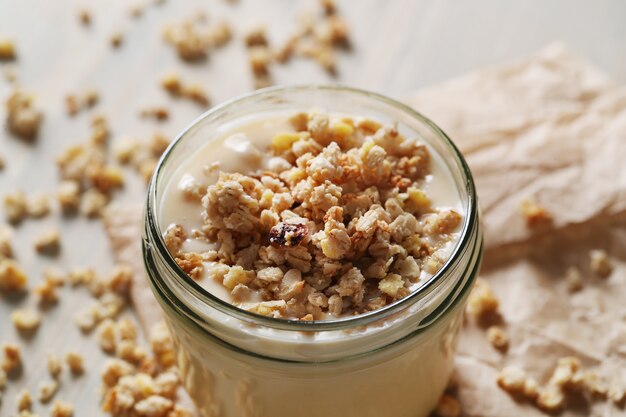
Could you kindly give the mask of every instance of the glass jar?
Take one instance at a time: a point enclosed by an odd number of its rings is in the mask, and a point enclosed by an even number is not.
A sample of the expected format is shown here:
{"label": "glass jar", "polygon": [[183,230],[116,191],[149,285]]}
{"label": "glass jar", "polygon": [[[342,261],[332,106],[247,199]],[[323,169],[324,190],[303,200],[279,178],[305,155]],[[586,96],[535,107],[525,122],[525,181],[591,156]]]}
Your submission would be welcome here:
{"label": "glass jar", "polygon": [[[204,417],[425,417],[435,406],[446,385],[453,367],[453,359],[467,295],[476,277],[482,253],[482,236],[474,184],[466,162],[452,142],[434,123],[405,105],[373,93],[343,87],[305,86],[266,89],[232,100],[205,113],[182,132],[164,154],[150,183],[143,235],[143,254],[150,284],[162,308],[177,350],[177,360],[187,389]],[[309,111],[314,108],[329,112],[371,117],[386,123],[396,123],[400,132],[418,137],[443,159],[457,186],[464,213],[461,236],[450,258],[440,271],[407,297],[380,309],[356,316],[324,321],[291,321],[260,316],[240,309],[212,295],[186,276],[166,250],[159,221],[159,209],[167,181],[179,164],[206,143],[242,120],[285,111]]]}

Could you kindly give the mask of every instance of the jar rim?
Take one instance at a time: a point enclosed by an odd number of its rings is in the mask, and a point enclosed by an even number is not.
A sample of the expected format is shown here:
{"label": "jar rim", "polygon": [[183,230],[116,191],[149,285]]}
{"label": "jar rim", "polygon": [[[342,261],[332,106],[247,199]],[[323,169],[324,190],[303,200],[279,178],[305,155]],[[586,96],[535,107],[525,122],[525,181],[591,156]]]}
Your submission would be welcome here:
{"label": "jar rim", "polygon": [[[208,110],[194,120],[172,141],[159,160],[149,184],[145,214],[146,230],[150,239],[143,238],[143,251],[155,250],[162,255],[163,261],[173,273],[175,279],[189,294],[208,306],[228,315],[252,324],[280,330],[311,332],[341,330],[353,327],[366,325],[400,312],[423,299],[434,291],[469,247],[474,237],[472,230],[479,221],[476,191],[471,172],[467,163],[456,146],[443,130],[428,118],[407,105],[380,94],[356,88],[337,85],[297,85],[295,86],[277,86],[261,89],[232,98]],[[467,203],[461,235],[451,254],[444,264],[433,276],[405,297],[378,309],[357,315],[325,320],[300,321],[263,316],[240,308],[212,294],[185,274],[167,248],[158,218],[158,185],[167,179],[161,179],[163,168],[178,145],[200,124],[208,118],[227,111],[240,103],[248,100],[286,93],[299,93],[308,91],[350,94],[381,102],[418,120],[440,140],[450,152],[460,170],[467,197]]]}

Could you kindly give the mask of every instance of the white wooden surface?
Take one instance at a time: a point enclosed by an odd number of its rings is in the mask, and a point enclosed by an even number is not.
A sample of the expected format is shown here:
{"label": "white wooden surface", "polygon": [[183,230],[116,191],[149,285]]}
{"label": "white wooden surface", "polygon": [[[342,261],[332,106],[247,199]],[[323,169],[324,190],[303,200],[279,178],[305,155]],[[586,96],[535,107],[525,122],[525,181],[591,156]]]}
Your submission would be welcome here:
{"label": "white wooden surface", "polygon": [[[0,64],[0,69],[14,67],[21,86],[37,94],[37,103],[46,113],[39,140],[32,146],[9,136],[5,128],[0,133],[0,152],[7,158],[7,167],[0,175],[0,197],[14,190],[53,192],[57,178],[54,158],[65,146],[86,140],[89,130],[89,114],[68,118],[62,101],[66,94],[96,87],[102,95],[97,110],[110,118],[114,138],[127,134],[144,137],[159,129],[172,137],[203,110],[192,103],[171,101],[160,89],[157,82],[164,72],[175,69],[187,79],[206,85],[215,103],[250,90],[252,83],[240,37],[201,65],[190,65],[179,61],[171,48],[164,46],[160,33],[163,25],[203,10],[213,22],[227,17],[239,33],[254,25],[265,22],[272,39],[277,42],[295,29],[298,12],[315,8],[315,2],[303,0],[243,0],[233,5],[224,0],[170,0],[160,6],[147,6],[139,19],[131,19],[128,9],[138,1],[111,0],[99,2],[83,0],[0,0],[0,36],[14,37],[20,54],[16,64]],[[400,98],[406,93],[480,67],[527,54],[554,40],[562,40],[623,84],[626,79],[625,26],[626,2],[619,0],[537,0],[518,2],[491,0],[464,2],[448,0],[339,0],[340,10],[351,26],[355,49],[351,53],[339,54],[339,76],[333,80],[311,62],[298,61],[274,71],[276,82],[285,84],[338,82],[377,91]],[[92,302],[86,292],[64,288],[61,303],[45,312],[43,326],[31,340],[23,339],[13,330],[8,317],[13,308],[37,304],[34,295],[21,299],[0,299],[0,342],[16,341],[24,348],[25,366],[23,375],[10,383],[0,407],[0,417],[15,414],[14,395],[25,386],[35,395],[38,382],[48,378],[44,354],[49,351],[60,355],[72,347],[87,356],[88,372],[76,380],[65,372],[58,398],[75,402],[78,416],[99,416],[99,369],[106,356],[100,352],[93,337],[82,336],[73,323],[74,312]],[[43,220],[26,221],[16,229],[15,245],[19,260],[29,272],[32,287],[40,280],[43,266],[94,266],[106,273],[113,263],[100,222],[80,219],[63,219],[56,213]],[[38,256],[32,248],[32,241],[37,232],[54,223],[62,226],[63,251],[57,259]],[[173,112],[169,122],[162,124],[138,119],[138,109],[152,104],[167,104]],[[119,200],[143,201],[143,184],[133,180]],[[86,29],[78,23],[77,12],[83,6],[93,11],[93,24]],[[118,51],[109,47],[109,36],[117,30],[124,34],[124,43]],[[4,102],[11,89],[7,82],[0,81],[0,99]],[[49,415],[48,407],[36,403],[33,408],[43,416]],[[0,118],[5,119],[4,107],[0,108]]]}

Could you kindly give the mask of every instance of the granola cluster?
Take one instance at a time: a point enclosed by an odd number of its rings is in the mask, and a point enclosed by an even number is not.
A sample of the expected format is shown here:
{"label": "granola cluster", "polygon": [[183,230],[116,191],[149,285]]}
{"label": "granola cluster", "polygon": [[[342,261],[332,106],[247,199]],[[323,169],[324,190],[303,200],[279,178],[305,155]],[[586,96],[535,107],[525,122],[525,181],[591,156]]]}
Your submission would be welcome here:
{"label": "granola cluster", "polygon": [[[425,177],[430,174],[430,156],[427,147],[416,140],[402,136],[395,127],[367,119],[359,121],[314,113],[300,113],[289,119],[295,131],[277,134],[271,142],[269,169],[248,174],[220,172],[219,179],[205,190],[196,189],[195,198],[201,198],[204,224],[203,230],[185,231],[181,225],[172,225],[165,233],[166,243],[182,269],[192,278],[199,279],[206,273],[229,290],[236,304],[259,314],[280,318],[311,320],[375,310],[408,295],[419,281],[423,271],[427,276],[436,273],[448,258],[446,246],[455,239],[462,215],[453,210],[434,207],[423,189]],[[203,253],[187,252],[181,249],[187,237],[215,243],[217,249]],[[260,295],[262,302],[253,302],[254,294]]]}

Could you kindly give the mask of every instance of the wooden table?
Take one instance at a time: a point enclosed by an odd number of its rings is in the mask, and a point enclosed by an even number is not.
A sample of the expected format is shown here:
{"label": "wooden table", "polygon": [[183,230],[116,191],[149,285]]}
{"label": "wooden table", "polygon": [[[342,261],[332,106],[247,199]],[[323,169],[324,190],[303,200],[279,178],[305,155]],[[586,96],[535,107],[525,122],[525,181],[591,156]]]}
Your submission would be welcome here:
{"label": "wooden table", "polygon": [[[10,136],[4,128],[0,133],[0,152],[7,158],[7,167],[0,175],[0,195],[19,189],[52,193],[58,180],[54,159],[66,146],[84,141],[88,136],[90,115],[86,112],[70,119],[66,114],[63,98],[69,93],[79,93],[88,88],[98,88],[102,99],[96,110],[110,119],[114,139],[129,135],[145,137],[158,130],[173,137],[203,110],[193,103],[181,101],[175,103],[159,88],[158,79],[169,70],[179,71],[185,79],[205,85],[215,103],[252,89],[252,82],[240,36],[245,29],[265,22],[274,41],[283,39],[296,28],[298,12],[316,7],[315,1],[271,0],[245,0],[232,4],[224,0],[170,0],[159,6],[147,5],[142,16],[134,20],[128,11],[135,2],[111,0],[105,2],[26,0],[4,0],[0,2],[0,35],[15,38],[20,59],[14,64],[0,64],[0,70],[14,66],[20,85],[37,95],[37,105],[46,112],[39,140],[33,146]],[[619,0],[568,0],[509,2],[494,0],[459,2],[445,0],[339,1],[341,11],[349,23],[355,47],[351,53],[339,54],[339,77],[331,78],[312,62],[298,60],[274,71],[275,82],[287,84],[336,82],[381,92],[396,97],[426,85],[439,82],[479,67],[527,54],[554,40],[565,41],[620,82],[626,81],[626,57],[624,53],[626,2]],[[99,406],[100,366],[107,356],[101,353],[93,336],[83,336],[73,323],[73,314],[93,301],[85,290],[64,288],[60,305],[45,311],[43,325],[30,341],[16,334],[8,317],[13,308],[37,305],[34,294],[22,299],[3,299],[0,303],[0,341],[18,341],[23,347],[25,362],[24,375],[10,383],[0,409],[2,417],[15,414],[15,394],[26,386],[35,397],[38,382],[48,378],[45,362],[46,351],[61,355],[71,348],[85,354],[89,371],[77,380],[64,373],[58,398],[74,402],[78,416],[102,416]],[[93,266],[106,273],[113,264],[101,223],[80,218],[63,219],[57,212],[43,220],[28,220],[17,228],[14,244],[19,260],[29,273],[31,287],[41,280],[41,269],[52,264],[60,267]],[[164,24],[193,15],[202,9],[213,22],[226,18],[237,27],[238,37],[223,50],[217,51],[205,64],[190,65],[180,61],[170,47],[164,46],[161,33]],[[45,257],[34,253],[32,242],[37,233],[52,225],[61,226],[63,249],[59,257]],[[166,124],[142,120],[137,115],[142,107],[164,103],[173,110]],[[143,182],[133,178],[117,200],[143,201]],[[91,9],[94,20],[89,28],[80,25],[77,12],[82,6]],[[112,50],[108,38],[118,30],[125,36],[121,48]],[[0,97],[4,103],[11,90],[9,83],[0,80]],[[36,401],[34,408],[42,417],[50,413]],[[6,118],[3,105],[0,116]]]}

